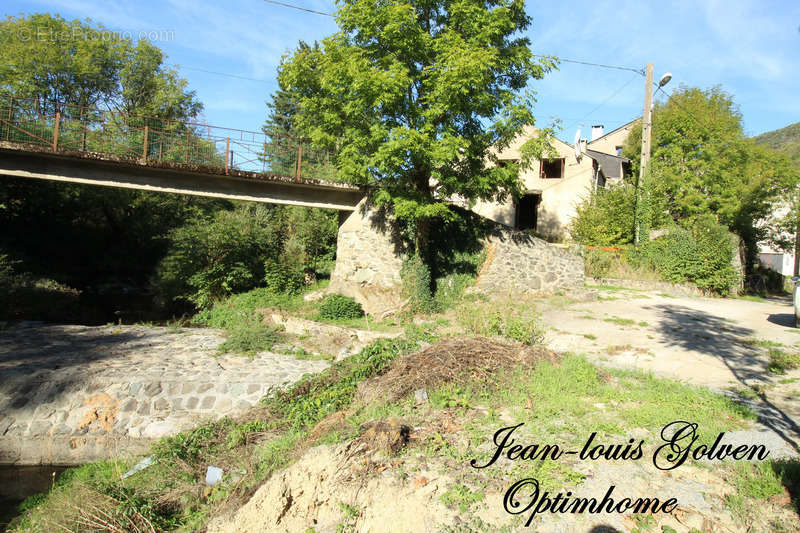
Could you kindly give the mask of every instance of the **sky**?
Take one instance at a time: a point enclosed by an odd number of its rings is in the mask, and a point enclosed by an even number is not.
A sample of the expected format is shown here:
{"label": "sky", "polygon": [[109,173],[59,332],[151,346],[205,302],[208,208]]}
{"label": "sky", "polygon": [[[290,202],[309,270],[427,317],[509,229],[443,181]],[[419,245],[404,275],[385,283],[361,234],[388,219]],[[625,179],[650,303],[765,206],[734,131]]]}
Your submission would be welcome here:
{"label": "sky", "polygon": [[[681,85],[708,88],[718,84],[733,97],[742,114],[746,134],[755,135],[800,121],[800,0],[701,0],[652,2],[644,0],[536,2],[528,0],[525,8],[534,21],[526,33],[536,54],[552,55],[571,60],[641,69],[653,61],[656,81],[667,71],[673,78],[663,90],[667,94]],[[163,49],[205,106],[204,119],[211,125],[258,131],[267,116],[266,103],[276,88],[276,69],[282,56],[295,48],[299,39],[310,43],[336,32],[335,19],[256,0],[228,0],[224,2],[205,0],[4,0],[0,13],[13,16],[38,12],[56,13],[67,19],[86,18],[137,38],[147,38]],[[635,72],[563,62],[558,69],[531,83],[537,99],[534,110],[538,126],[559,125],[560,137],[571,143],[579,126],[586,138],[592,125],[603,125],[607,133],[642,114],[645,78]],[[337,8],[332,0],[282,0],[301,7],[331,13]]]}

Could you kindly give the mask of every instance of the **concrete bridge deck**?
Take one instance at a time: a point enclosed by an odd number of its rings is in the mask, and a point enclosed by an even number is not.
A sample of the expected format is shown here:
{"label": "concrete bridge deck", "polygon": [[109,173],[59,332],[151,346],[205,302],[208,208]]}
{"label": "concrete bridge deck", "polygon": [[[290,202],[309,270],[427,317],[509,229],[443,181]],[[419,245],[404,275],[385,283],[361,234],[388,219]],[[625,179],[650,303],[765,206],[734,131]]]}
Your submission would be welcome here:
{"label": "concrete bridge deck", "polygon": [[266,173],[183,164],[161,162],[150,159],[140,161],[116,158],[108,154],[76,151],[52,151],[40,145],[0,141],[0,175],[134,189],[288,205],[334,209],[342,211],[353,211],[365,194],[362,189],[350,185],[303,178],[295,178]]}

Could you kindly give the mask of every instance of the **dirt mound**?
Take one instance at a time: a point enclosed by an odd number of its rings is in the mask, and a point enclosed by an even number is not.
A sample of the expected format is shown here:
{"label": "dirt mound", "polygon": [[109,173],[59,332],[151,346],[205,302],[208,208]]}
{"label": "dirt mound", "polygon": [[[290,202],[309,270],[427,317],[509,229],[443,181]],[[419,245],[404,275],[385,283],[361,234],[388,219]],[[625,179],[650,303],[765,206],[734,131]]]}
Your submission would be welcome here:
{"label": "dirt mound", "polygon": [[539,346],[506,345],[480,336],[466,338],[449,338],[418,352],[404,356],[395,361],[387,372],[359,384],[358,390],[360,399],[365,403],[371,403],[376,401],[393,402],[418,389],[430,389],[448,383],[465,383],[469,381],[490,381],[497,371],[522,366],[534,366],[541,361],[558,362],[559,356],[554,352]]}

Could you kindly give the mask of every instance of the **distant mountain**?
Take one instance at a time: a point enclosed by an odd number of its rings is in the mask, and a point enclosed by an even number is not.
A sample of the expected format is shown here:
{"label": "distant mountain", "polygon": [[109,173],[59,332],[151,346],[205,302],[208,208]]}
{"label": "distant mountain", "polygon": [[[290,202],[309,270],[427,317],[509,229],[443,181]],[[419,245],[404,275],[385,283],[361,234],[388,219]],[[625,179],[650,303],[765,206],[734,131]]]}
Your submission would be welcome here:
{"label": "distant mountain", "polygon": [[764,133],[758,136],[753,138],[758,144],[762,144],[788,155],[798,169],[800,166],[800,122],[796,123],[774,131]]}

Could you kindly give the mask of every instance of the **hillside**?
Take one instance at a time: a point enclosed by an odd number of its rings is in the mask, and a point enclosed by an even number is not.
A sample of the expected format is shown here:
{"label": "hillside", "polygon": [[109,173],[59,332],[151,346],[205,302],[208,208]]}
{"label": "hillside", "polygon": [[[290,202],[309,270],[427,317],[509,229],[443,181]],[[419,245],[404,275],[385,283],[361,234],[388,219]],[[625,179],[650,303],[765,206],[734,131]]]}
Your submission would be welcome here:
{"label": "hillside", "polygon": [[796,123],[774,131],[764,133],[753,138],[757,143],[762,144],[781,152],[787,154],[794,163],[796,167],[800,168],[800,122]]}

